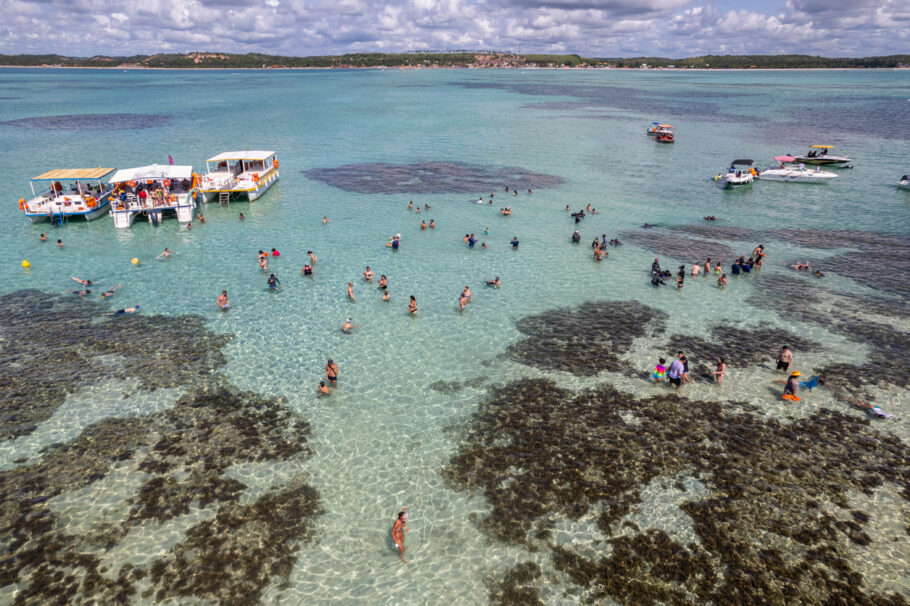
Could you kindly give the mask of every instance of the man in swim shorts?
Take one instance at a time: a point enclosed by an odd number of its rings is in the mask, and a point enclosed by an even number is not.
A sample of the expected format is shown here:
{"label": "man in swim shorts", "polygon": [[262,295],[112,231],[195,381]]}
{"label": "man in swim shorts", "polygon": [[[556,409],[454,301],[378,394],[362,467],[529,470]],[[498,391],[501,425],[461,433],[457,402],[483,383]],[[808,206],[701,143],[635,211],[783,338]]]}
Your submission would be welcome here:
{"label": "man in swim shorts", "polygon": [[334,386],[337,381],[339,373],[339,367],[331,358],[327,360],[325,368],[325,379]]}
{"label": "man in swim shorts", "polygon": [[221,309],[226,310],[230,308],[230,304],[228,296],[224,289],[217,299],[217,304]]}
{"label": "man in swim shorts", "polygon": [[114,287],[112,287],[103,293],[101,294],[101,298],[107,298],[112,297],[115,293],[122,285],[122,283],[118,283],[118,285]]}
{"label": "man in swim shorts", "polygon": [[269,289],[277,290],[280,286],[280,282],[274,274],[270,274],[270,276],[267,281]]}
{"label": "man in swim shorts", "polygon": [[793,363],[793,354],[786,345],[781,348],[778,356],[776,369],[779,370],[789,371]]}

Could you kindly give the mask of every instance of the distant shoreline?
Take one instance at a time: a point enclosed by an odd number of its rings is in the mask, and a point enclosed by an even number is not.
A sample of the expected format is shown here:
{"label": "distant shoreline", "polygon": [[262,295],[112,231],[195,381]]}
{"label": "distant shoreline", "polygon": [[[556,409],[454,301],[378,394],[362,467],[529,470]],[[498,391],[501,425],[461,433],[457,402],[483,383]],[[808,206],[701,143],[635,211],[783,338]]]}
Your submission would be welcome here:
{"label": "distant shoreline", "polygon": [[431,67],[395,66],[333,67],[171,67],[105,66],[82,66],[48,65],[33,66],[21,65],[0,65],[0,68],[62,70],[110,70],[133,71],[299,71],[366,70],[427,71],[450,70],[483,71],[498,70],[509,71],[522,70],[545,71],[595,71],[628,72],[756,72],[770,71],[779,72],[817,71],[910,71],[910,67],[805,67],[783,68],[627,68],[589,67],[538,67],[534,66],[496,67],[443,66]]}

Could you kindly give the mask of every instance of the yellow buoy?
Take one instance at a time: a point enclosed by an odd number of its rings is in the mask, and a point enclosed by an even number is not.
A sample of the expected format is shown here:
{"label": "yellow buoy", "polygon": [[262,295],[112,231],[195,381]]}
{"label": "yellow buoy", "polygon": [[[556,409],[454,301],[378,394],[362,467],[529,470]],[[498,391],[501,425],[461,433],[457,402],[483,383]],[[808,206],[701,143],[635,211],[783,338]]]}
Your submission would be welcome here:
{"label": "yellow buoy", "polygon": [[21,265],[22,265],[23,268],[29,268],[31,264],[26,260],[23,260]]}
{"label": "yellow buoy", "polygon": [[140,263],[139,259],[137,257],[133,257],[131,262],[132,262],[133,265],[137,265],[137,267]]}

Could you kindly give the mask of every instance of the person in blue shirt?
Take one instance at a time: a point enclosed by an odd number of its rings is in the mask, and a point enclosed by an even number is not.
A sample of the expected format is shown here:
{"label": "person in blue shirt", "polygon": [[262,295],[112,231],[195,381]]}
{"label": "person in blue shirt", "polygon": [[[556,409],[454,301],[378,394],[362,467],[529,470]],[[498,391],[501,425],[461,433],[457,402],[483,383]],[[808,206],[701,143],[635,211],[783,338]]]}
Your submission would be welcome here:
{"label": "person in blue shirt", "polygon": [[519,245],[519,241],[516,235],[512,240],[511,243],[513,249],[517,249]]}

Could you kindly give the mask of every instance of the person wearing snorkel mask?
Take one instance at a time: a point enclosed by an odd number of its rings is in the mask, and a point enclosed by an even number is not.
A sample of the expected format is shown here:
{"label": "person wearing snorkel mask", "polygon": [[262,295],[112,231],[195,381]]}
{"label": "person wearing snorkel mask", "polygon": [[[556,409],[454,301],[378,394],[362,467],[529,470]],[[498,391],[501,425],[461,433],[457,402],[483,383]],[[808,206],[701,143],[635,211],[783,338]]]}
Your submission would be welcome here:
{"label": "person wearing snorkel mask", "polygon": [[408,563],[404,558],[405,549],[404,544],[404,531],[408,530],[407,525],[408,513],[404,510],[407,508],[403,508],[398,514],[398,516],[391,530],[391,535],[396,548],[398,550],[400,559],[404,563]]}

